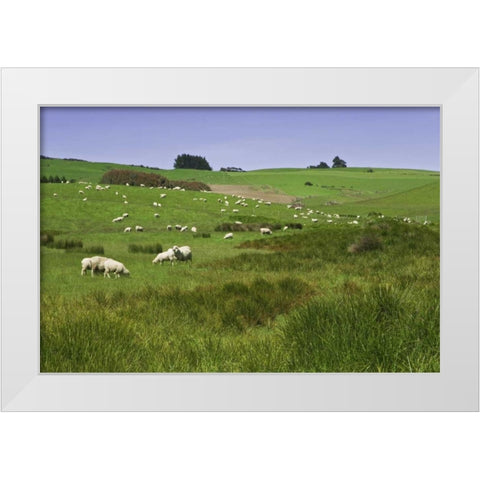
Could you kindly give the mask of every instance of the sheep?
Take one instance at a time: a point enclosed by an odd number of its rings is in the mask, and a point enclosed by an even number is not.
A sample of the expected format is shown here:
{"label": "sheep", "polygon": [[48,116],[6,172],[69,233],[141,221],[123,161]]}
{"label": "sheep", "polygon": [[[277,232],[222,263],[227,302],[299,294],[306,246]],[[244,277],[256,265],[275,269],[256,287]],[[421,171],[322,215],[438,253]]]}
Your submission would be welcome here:
{"label": "sheep", "polygon": [[194,233],[198,232],[197,231],[197,228],[195,227],[191,227],[191,231]]}
{"label": "sheep", "polygon": [[224,239],[232,239],[233,237],[233,233],[229,232],[231,233],[227,233],[224,237]]}
{"label": "sheep", "polygon": [[268,228],[260,228],[260,231],[262,235],[268,234],[269,235],[273,234],[272,233],[272,231]]}
{"label": "sheep", "polygon": [[125,218],[129,216],[129,214],[127,213],[123,213],[122,217],[123,216]]}
{"label": "sheep", "polygon": [[233,209],[232,211],[233,213],[237,213],[240,211],[237,209]]}
{"label": "sheep", "polygon": [[289,227],[288,226],[284,226],[283,229],[283,231],[286,231]]}
{"label": "sheep", "polygon": [[160,216],[158,213],[154,213],[154,217],[157,218]]}
{"label": "sheep", "polygon": [[172,230],[172,226],[171,225],[167,225],[167,227],[166,227],[168,231],[171,231]]}
{"label": "sheep", "polygon": [[78,193],[84,195],[84,191],[83,190],[79,190]]}
{"label": "sheep", "polygon": [[121,217],[117,217],[112,220],[112,222],[118,222],[123,221],[124,217],[122,215]]}
{"label": "sheep", "polygon": [[100,271],[104,271],[105,269],[105,262],[107,259],[106,257],[96,256],[95,256],[90,259],[91,261],[91,276],[93,277],[96,270]]}
{"label": "sheep", "polygon": [[142,226],[137,225],[136,227],[135,225],[135,230],[138,232],[143,232],[143,230],[144,230]]}
{"label": "sheep", "polygon": [[180,232],[186,232],[188,230],[188,226],[183,226],[180,230]]}
{"label": "sheep", "polygon": [[83,198],[84,203],[86,200],[87,202],[87,197]]}
{"label": "sheep", "polygon": [[172,249],[174,253],[177,260],[182,261],[190,261],[190,265],[192,262],[192,255],[191,248],[188,246],[184,246],[180,247],[176,246],[173,246]]}
{"label": "sheep", "polygon": [[82,276],[86,274],[86,270],[88,270],[92,268],[91,258],[85,258],[81,260],[82,269],[81,270],[81,274]]}
{"label": "sheep", "polygon": [[131,227],[127,227],[124,229],[124,233],[132,232],[131,231]]}
{"label": "sheep", "polygon": [[177,224],[176,226],[175,224],[175,229],[177,230],[181,230],[182,226]]}
{"label": "sheep", "polygon": [[106,277],[110,278],[110,272],[113,273],[116,278],[120,278],[120,274],[129,275],[130,275],[130,273],[122,263],[112,259],[107,259],[104,263],[104,277]]}
{"label": "sheep", "polygon": [[152,262],[152,264],[161,263],[159,264],[163,265],[163,262],[167,260],[170,261],[171,267],[176,259],[176,258],[175,254],[172,248],[169,248],[167,251],[159,253]]}

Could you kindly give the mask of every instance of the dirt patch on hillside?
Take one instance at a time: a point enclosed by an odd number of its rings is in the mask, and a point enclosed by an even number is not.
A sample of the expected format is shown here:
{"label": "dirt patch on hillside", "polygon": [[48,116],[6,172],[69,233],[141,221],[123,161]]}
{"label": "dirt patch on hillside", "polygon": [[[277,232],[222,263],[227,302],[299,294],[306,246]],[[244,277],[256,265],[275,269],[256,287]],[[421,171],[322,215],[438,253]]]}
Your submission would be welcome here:
{"label": "dirt patch on hillside", "polygon": [[227,195],[240,195],[246,198],[253,198],[262,199],[265,201],[270,201],[276,203],[291,203],[295,201],[296,197],[278,192],[268,187],[256,187],[249,185],[226,185],[208,184],[212,192],[217,193],[221,193]]}

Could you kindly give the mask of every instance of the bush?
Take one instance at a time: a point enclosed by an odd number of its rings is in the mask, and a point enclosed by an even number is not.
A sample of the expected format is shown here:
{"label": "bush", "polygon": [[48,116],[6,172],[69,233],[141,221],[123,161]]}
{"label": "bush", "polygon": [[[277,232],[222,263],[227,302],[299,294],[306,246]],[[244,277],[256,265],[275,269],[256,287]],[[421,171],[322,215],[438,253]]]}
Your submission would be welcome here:
{"label": "bush", "polygon": [[155,244],[144,245],[138,244],[129,244],[128,247],[128,251],[131,253],[146,253],[157,254],[163,252],[162,245],[158,243]]}
{"label": "bush", "polygon": [[358,253],[368,251],[376,250],[382,248],[382,244],[380,238],[373,235],[366,235],[361,237],[359,241],[350,245],[348,248],[348,252],[353,253]]}
{"label": "bush", "polygon": [[172,188],[176,187],[185,188],[185,190],[203,191],[209,191],[210,187],[206,184],[202,182],[174,181],[168,179],[161,175],[150,173],[139,172],[132,170],[114,169],[105,173],[99,183],[124,185],[127,183],[132,186],[137,186],[142,184],[148,187],[159,187]]}
{"label": "bush", "polygon": [[313,186],[313,183],[309,182],[311,181],[307,181],[303,184],[306,186]]}

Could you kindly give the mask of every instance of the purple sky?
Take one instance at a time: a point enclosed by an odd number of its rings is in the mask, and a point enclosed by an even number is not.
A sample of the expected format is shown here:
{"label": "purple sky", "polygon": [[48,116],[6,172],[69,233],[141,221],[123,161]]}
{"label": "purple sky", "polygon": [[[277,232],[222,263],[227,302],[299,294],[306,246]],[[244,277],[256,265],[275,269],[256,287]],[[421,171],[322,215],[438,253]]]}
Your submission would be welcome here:
{"label": "purple sky", "polygon": [[263,168],[306,167],[324,161],[329,165],[337,154],[350,167],[384,167],[440,170],[440,111],[438,107],[239,107],[41,107],[41,155],[62,158],[78,158],[91,161],[135,164],[172,169],[175,157],[182,153],[204,156],[214,170],[230,166],[251,170]]}

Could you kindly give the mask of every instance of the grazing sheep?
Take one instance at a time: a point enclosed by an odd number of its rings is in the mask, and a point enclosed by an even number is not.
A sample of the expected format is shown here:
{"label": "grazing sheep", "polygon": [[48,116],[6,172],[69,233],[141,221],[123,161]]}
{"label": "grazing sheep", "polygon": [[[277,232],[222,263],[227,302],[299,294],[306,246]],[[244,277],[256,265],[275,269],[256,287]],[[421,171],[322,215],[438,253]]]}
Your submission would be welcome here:
{"label": "grazing sheep", "polygon": [[175,224],[175,229],[177,230],[181,230],[182,226],[177,224],[176,226]]}
{"label": "grazing sheep", "polygon": [[191,248],[188,246],[184,246],[180,247],[176,246],[173,246],[172,249],[174,252],[176,259],[180,261],[190,261],[190,265],[192,261],[192,255]]}
{"label": "grazing sheep", "polygon": [[90,259],[91,261],[91,276],[93,277],[96,270],[100,271],[104,271],[105,269],[105,263],[108,258],[99,256],[95,256]]}
{"label": "grazing sheep", "polygon": [[233,233],[229,232],[231,233],[227,233],[224,237],[224,239],[232,239],[233,237]]}
{"label": "grazing sheep", "polygon": [[165,195],[164,193],[160,195],[160,198],[165,198],[166,197],[166,193]]}
{"label": "grazing sheep", "polygon": [[81,190],[79,190],[78,193],[84,195],[84,192]]}
{"label": "grazing sheep", "polygon": [[123,221],[124,217],[122,215],[121,217],[117,217],[112,220],[112,222],[118,222]]}
{"label": "grazing sheep", "polygon": [[122,217],[123,216],[125,218],[129,216],[128,213],[123,213]]}
{"label": "grazing sheep", "polygon": [[232,211],[233,213],[237,213],[240,211],[237,209],[233,209]]}
{"label": "grazing sheep", "polygon": [[82,276],[85,275],[86,271],[92,268],[91,258],[85,258],[81,260],[82,269],[81,270],[81,274]]}
{"label": "grazing sheep", "polygon": [[83,198],[84,203],[86,200],[87,202],[87,197]]}
{"label": "grazing sheep", "polygon": [[135,230],[138,232],[143,232],[144,228],[141,226],[137,225],[136,227],[135,225]]}
{"label": "grazing sheep", "polygon": [[171,225],[167,225],[167,227],[166,227],[168,231],[171,231],[172,230],[172,226]]}
{"label": "grazing sheep", "polygon": [[160,215],[157,213],[155,213],[154,216],[156,218],[158,218]]}
{"label": "grazing sheep", "polygon": [[272,233],[272,231],[268,228],[260,228],[260,231],[262,235],[271,235]]}
{"label": "grazing sheep", "polygon": [[288,226],[284,226],[283,229],[283,231],[286,231],[289,227]]}
{"label": "grazing sheep", "polygon": [[194,233],[198,232],[197,231],[197,228],[195,227],[191,227],[191,231]]}
{"label": "grazing sheep", "polygon": [[163,265],[163,262],[168,260],[172,266],[176,258],[175,254],[172,248],[169,248],[167,251],[159,253],[152,262],[154,264],[159,263]]}
{"label": "grazing sheep", "polygon": [[112,259],[107,259],[104,263],[104,277],[106,277],[110,278],[110,273],[113,273],[116,278],[120,278],[120,274],[126,275],[129,275],[130,273],[122,263],[114,260]]}
{"label": "grazing sheep", "polygon": [[188,230],[188,226],[183,226],[180,230],[180,232],[184,232]]}
{"label": "grazing sheep", "polygon": [[132,232],[131,231],[131,227],[127,227],[124,229],[124,233]]}

